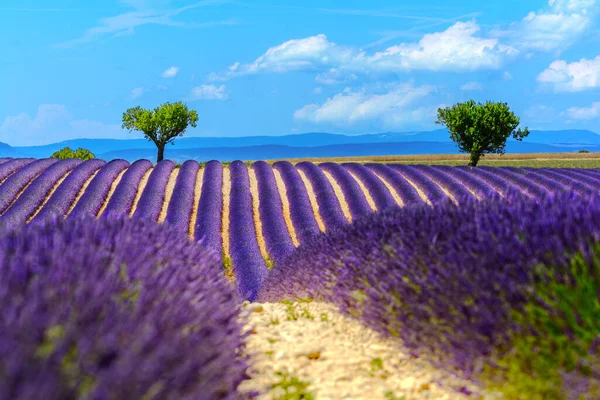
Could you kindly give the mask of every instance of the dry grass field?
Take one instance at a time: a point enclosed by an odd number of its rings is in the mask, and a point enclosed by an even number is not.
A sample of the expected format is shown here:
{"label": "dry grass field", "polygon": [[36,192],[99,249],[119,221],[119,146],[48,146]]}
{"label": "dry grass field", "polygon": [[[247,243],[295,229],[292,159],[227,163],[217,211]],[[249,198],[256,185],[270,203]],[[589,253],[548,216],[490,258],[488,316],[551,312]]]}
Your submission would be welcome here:
{"label": "dry grass field", "polygon": [[[579,168],[600,168],[600,153],[531,153],[509,154],[500,155],[494,154],[485,155],[480,161],[478,165],[497,166],[534,167]],[[426,164],[431,165],[435,164],[454,165],[466,165],[469,160],[469,154],[432,154],[430,155],[414,155],[380,156],[342,157],[320,158],[294,158],[286,160],[294,164],[303,161],[309,161],[314,163],[329,162],[333,162],[342,163],[347,162],[370,163]],[[266,160],[271,164],[278,160]]]}

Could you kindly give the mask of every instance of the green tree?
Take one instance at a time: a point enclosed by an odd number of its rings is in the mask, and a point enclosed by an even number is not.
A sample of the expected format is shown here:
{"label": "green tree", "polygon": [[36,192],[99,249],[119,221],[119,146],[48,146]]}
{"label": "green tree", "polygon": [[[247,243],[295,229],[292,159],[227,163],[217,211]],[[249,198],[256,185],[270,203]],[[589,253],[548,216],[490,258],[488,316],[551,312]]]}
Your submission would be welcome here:
{"label": "green tree", "polygon": [[65,159],[74,158],[78,158],[83,160],[87,160],[95,158],[95,155],[89,150],[83,148],[79,148],[74,151],[70,147],[66,147],[53,153],[50,157],[52,158]]}
{"label": "green tree", "polygon": [[183,135],[188,126],[196,127],[198,116],[195,110],[188,110],[187,106],[181,102],[172,103],[166,102],[153,110],[143,109],[139,106],[130,108],[123,114],[122,121],[122,127],[130,131],[135,130],[141,131],[148,140],[153,142],[157,147],[158,151],[157,158],[157,163],[163,160],[164,156],[164,150],[167,143],[173,144],[174,139]]}
{"label": "green tree", "polygon": [[450,133],[450,137],[457,145],[461,152],[470,153],[470,166],[476,166],[480,158],[489,153],[504,154],[507,139],[511,136],[520,141],[529,134],[528,128],[516,130],[520,121],[509,108],[506,103],[496,103],[488,101],[484,104],[478,103],[471,100],[443,109],[438,109],[436,124],[444,124]]}

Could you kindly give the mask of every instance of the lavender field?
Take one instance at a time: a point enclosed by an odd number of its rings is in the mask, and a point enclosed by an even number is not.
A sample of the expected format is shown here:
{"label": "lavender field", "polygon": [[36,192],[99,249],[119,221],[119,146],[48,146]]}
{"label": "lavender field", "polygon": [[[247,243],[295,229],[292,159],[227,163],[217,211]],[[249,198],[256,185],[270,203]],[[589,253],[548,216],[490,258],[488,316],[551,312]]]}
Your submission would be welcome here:
{"label": "lavender field", "polygon": [[[592,398],[598,393],[597,331],[600,309],[593,284],[579,267],[598,271],[596,243],[600,241],[600,169],[430,166],[425,165],[289,162],[222,163],[187,161],[179,167],[167,159],[155,165],[146,159],[131,163],[121,160],[0,159],[0,223],[2,229],[19,231],[24,225],[41,226],[53,215],[52,223],[80,227],[83,236],[96,233],[77,224],[97,219],[110,231],[112,221],[142,220],[144,224],[164,224],[170,234],[187,236],[207,248],[215,274],[219,270],[238,302],[321,301],[338,306],[340,311],[382,335],[400,341],[413,354],[428,359],[435,367],[450,370],[481,388],[502,387],[509,378],[521,392],[504,391],[505,398]],[[514,348],[523,351],[532,342],[544,367],[514,361]],[[0,384],[0,398],[25,398],[17,388]],[[559,294],[535,292],[542,282],[555,282]],[[571,297],[565,290],[580,283],[588,298]],[[556,336],[544,354],[543,327]],[[482,396],[466,386],[457,389],[455,396]],[[521,379],[528,374],[541,382],[539,387],[529,388]],[[6,242],[0,250],[5,263],[11,264],[8,250],[13,242]],[[230,372],[229,389],[240,382],[239,370]],[[195,398],[192,391],[178,397],[156,388],[166,398]],[[236,398],[216,390],[211,398]],[[491,372],[493,368],[509,371],[502,376]],[[6,376],[7,367],[0,362],[0,376]],[[550,275],[539,272],[539,265],[546,265]],[[0,344],[6,345],[8,339],[0,332]],[[564,354],[565,359],[552,359],[551,354]],[[0,301],[9,297],[0,289]],[[589,351],[591,361],[582,358]]]}

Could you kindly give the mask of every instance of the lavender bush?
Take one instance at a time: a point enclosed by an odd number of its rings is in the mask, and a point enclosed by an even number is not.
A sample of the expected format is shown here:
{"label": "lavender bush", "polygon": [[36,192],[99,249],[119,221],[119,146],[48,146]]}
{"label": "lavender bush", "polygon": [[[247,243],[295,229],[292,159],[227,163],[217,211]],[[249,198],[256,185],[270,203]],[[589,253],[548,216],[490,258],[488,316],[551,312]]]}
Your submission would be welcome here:
{"label": "lavender bush", "polygon": [[535,266],[544,263],[559,274],[568,275],[568,266],[573,253],[587,248],[589,242],[600,242],[600,196],[582,197],[573,192],[563,192],[534,201],[521,194],[507,193],[504,199],[497,196],[480,202],[472,198],[462,198],[459,207],[447,200],[432,207],[418,205],[392,209],[359,219],[350,226],[316,237],[300,246],[284,263],[275,266],[265,281],[258,296],[258,301],[277,301],[288,298],[308,297],[332,302],[339,305],[342,312],[358,317],[367,325],[384,334],[399,337],[417,355],[426,356],[439,366],[456,369],[466,377],[475,377],[482,372],[482,360],[493,360],[494,356],[510,348],[516,327],[511,319],[511,313],[523,309],[535,280],[532,274]]}
{"label": "lavender bush", "polygon": [[171,226],[115,215],[97,220],[92,217],[66,219],[54,217],[1,233],[0,241],[0,400],[57,399],[239,399],[236,389],[245,376],[248,359],[239,355],[246,334],[239,320],[241,301],[224,276],[214,253],[191,241]]}
{"label": "lavender bush", "polygon": [[319,164],[319,168],[330,173],[340,187],[344,195],[350,211],[353,220],[365,215],[369,214],[373,211],[368,202],[365,195],[356,181],[346,169],[337,163],[329,162]]}
{"label": "lavender bush", "polygon": [[203,180],[195,224],[195,239],[200,241],[206,246],[214,250],[218,254],[222,254],[222,239],[221,235],[222,221],[223,197],[223,169],[222,164],[215,160],[207,163],[204,170]]}
{"label": "lavender bush", "polygon": [[123,175],[121,180],[117,186],[106,207],[102,215],[103,216],[113,213],[121,213],[128,216],[132,206],[140,184],[141,180],[146,172],[152,167],[152,163],[148,160],[142,159],[134,162]]}

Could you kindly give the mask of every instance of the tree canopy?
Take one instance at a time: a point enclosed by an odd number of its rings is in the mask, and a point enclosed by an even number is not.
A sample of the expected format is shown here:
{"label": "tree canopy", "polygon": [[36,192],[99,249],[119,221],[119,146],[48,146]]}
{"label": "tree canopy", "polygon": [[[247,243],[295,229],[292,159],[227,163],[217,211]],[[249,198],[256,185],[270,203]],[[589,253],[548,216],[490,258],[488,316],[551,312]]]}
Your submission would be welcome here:
{"label": "tree canopy", "polygon": [[509,108],[506,103],[491,102],[487,101],[484,105],[470,100],[464,103],[459,103],[453,106],[438,110],[436,124],[442,124],[446,126],[450,134],[450,138],[456,143],[460,151],[470,153],[470,160],[469,165],[476,166],[480,158],[488,153],[504,154],[507,139],[511,136],[520,141],[529,134],[528,128],[515,130],[518,126],[520,121]]}
{"label": "tree canopy", "polygon": [[50,157],[53,158],[63,159],[78,158],[83,160],[87,160],[95,158],[95,155],[89,150],[82,148],[77,148],[74,152],[70,147],[66,147],[53,153]]}
{"label": "tree canopy", "polygon": [[187,106],[181,102],[172,103],[166,102],[153,110],[147,109],[143,109],[139,106],[127,109],[122,118],[122,127],[128,129],[130,132],[134,130],[141,131],[148,140],[153,142],[158,148],[157,162],[163,161],[164,155],[164,149],[167,143],[173,144],[176,137],[182,137],[189,124],[195,128],[198,117],[196,110],[188,110]]}

